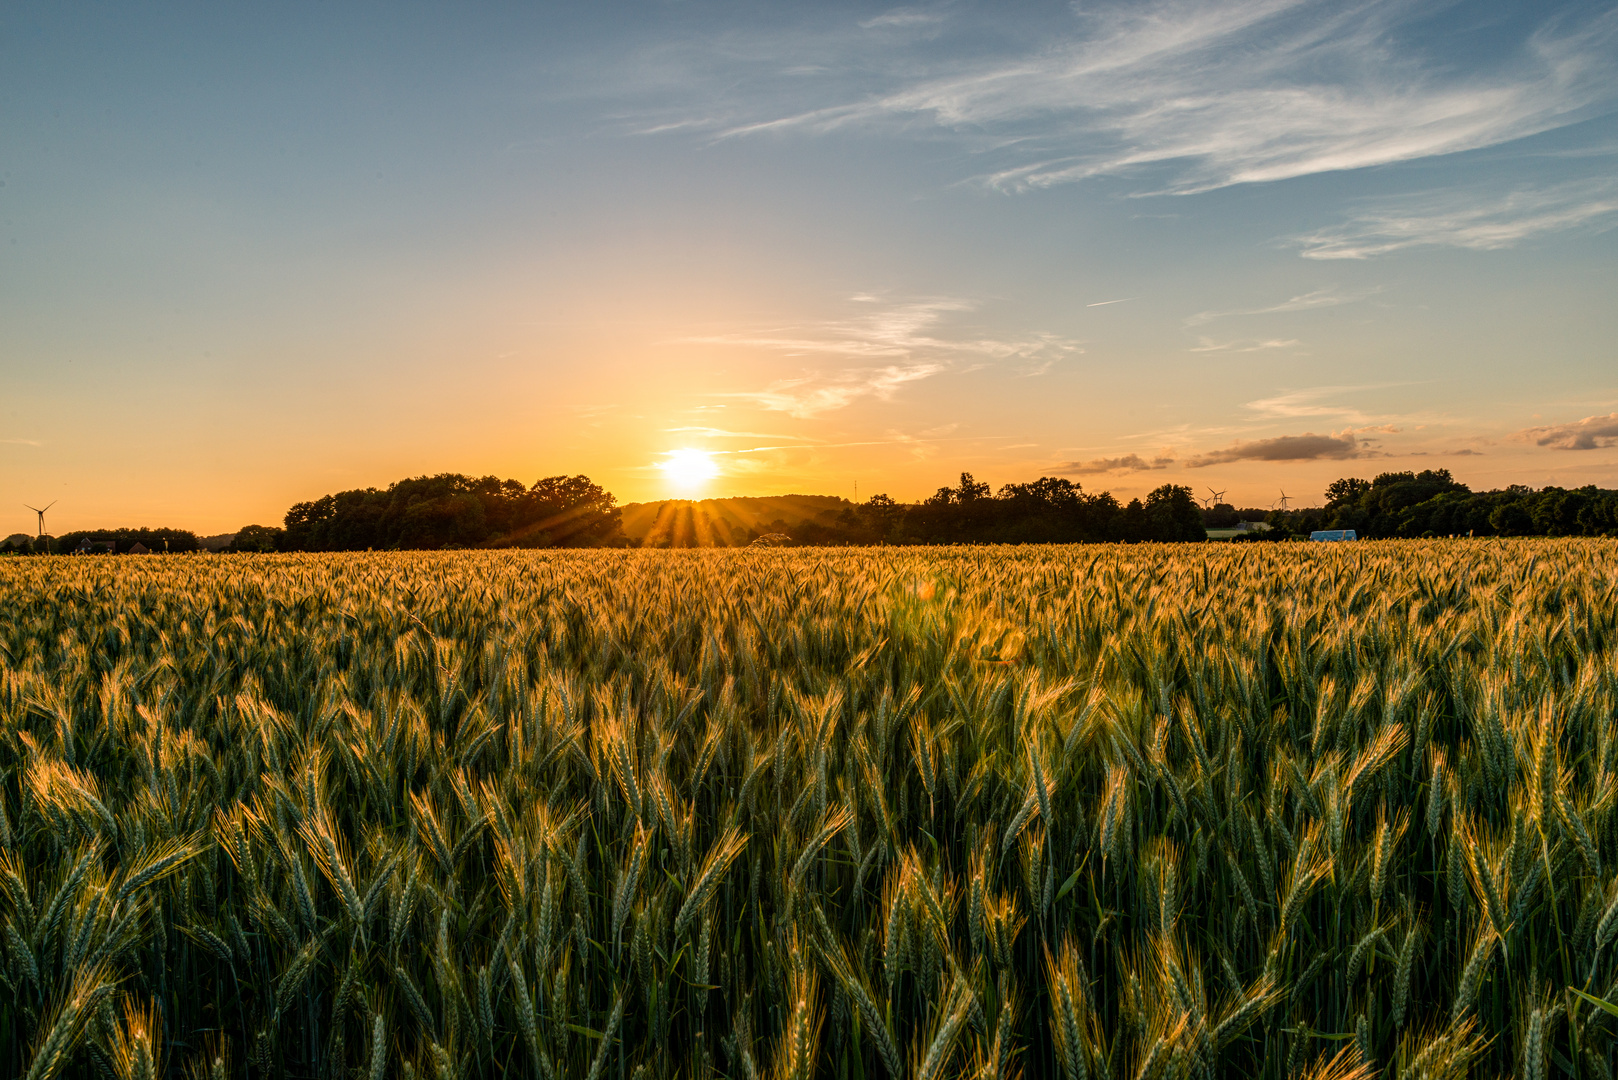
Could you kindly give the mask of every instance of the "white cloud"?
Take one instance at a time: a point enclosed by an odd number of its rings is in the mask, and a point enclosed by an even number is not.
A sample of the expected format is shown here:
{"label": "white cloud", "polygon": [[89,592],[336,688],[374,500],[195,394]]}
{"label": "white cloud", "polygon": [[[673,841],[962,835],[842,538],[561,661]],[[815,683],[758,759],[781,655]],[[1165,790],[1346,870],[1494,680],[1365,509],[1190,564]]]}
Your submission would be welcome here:
{"label": "white cloud", "polygon": [[1302,344],[1298,339],[1273,339],[1269,340],[1247,339],[1225,342],[1218,342],[1206,337],[1202,337],[1198,346],[1188,349],[1194,353],[1247,353],[1263,351],[1271,349],[1293,347]]}
{"label": "white cloud", "polygon": [[905,365],[890,365],[884,368],[841,372],[827,378],[817,376],[778,381],[764,390],[742,393],[735,396],[749,398],[764,409],[785,412],[797,418],[808,418],[843,408],[862,398],[873,397],[879,400],[890,400],[899,387],[938,374],[947,369],[942,364],[922,362]]}
{"label": "white cloud", "polygon": [[1526,429],[1516,434],[1516,438],[1534,441],[1537,445],[1569,450],[1589,450],[1610,447],[1618,444],[1618,411],[1607,415],[1591,416],[1575,422]]}
{"label": "white cloud", "polygon": [[[733,393],[768,410],[806,418],[841,409],[863,399],[891,400],[902,387],[951,370],[974,370],[992,364],[1013,362],[1016,373],[1026,376],[1042,374],[1062,359],[1084,352],[1076,341],[1041,332],[1008,339],[976,335],[946,324],[946,317],[971,311],[976,305],[955,298],[929,298],[884,305],[849,319],[802,326],[685,339],[689,343],[755,348],[809,359],[888,361],[877,366],[845,367],[833,370],[811,369],[796,377],[778,380],[763,389]],[[879,298],[860,294],[849,299],[860,304],[880,305]]]}
{"label": "white cloud", "polygon": [[[1038,188],[1106,175],[1140,177],[1144,189],[1180,193],[1404,161],[1497,145],[1592,116],[1618,96],[1612,42],[1618,34],[1618,11],[1607,9],[1580,17],[1550,18],[1506,53],[1479,63],[1436,53],[1431,31],[1412,26],[1432,14],[1429,5],[1402,0],[1336,4],[1321,0],[1169,0],[1084,8],[1064,27],[1036,36],[1040,44],[993,54],[877,47],[845,35],[777,32],[767,40],[708,44],[687,60],[689,80],[708,83],[708,100],[686,114],[730,118],[710,125],[719,137],[857,128],[960,137],[992,163],[981,179],[1003,190]],[[931,16],[915,9],[900,9],[867,22],[870,26],[915,25]],[[781,71],[822,70],[824,79],[781,83]]]}
{"label": "white cloud", "polygon": [[1342,223],[1294,239],[1303,257],[1314,259],[1365,259],[1412,247],[1439,246],[1479,250],[1503,249],[1535,235],[1578,228],[1608,228],[1618,222],[1618,181],[1606,177],[1546,186],[1529,187],[1493,195],[1464,190],[1434,192],[1377,201]]}
{"label": "white cloud", "polygon": [[945,21],[943,13],[916,8],[897,8],[883,14],[861,21],[858,25],[863,29],[911,29],[921,27],[933,27]]}
{"label": "white cloud", "polygon": [[1369,419],[1361,410],[1326,400],[1341,393],[1372,388],[1353,386],[1324,386],[1286,392],[1245,403],[1247,408],[1270,420],[1285,420],[1307,418],[1336,418],[1348,423],[1359,424],[1369,423]]}
{"label": "white cloud", "polygon": [[1295,296],[1277,304],[1255,308],[1220,311],[1205,311],[1192,315],[1185,320],[1188,326],[1202,325],[1213,320],[1233,316],[1250,316],[1316,310],[1357,302],[1375,293],[1375,289],[1348,293],[1340,292],[1333,288],[1328,287]]}

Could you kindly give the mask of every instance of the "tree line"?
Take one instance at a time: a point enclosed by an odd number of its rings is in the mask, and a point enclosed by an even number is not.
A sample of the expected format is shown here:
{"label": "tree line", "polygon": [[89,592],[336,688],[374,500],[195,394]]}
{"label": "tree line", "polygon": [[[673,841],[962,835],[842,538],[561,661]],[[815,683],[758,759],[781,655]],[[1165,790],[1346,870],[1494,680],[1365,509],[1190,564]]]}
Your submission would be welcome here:
{"label": "tree line", "polygon": [[527,487],[519,481],[488,476],[474,478],[457,473],[400,480],[384,490],[373,488],[346,491],[294,505],[286,514],[277,549],[291,551],[345,551],[373,549],[529,548],[627,546],[615,497],[583,475],[546,477]]}
{"label": "tree line", "polygon": [[[281,530],[252,525],[239,532],[232,550],[328,551],[473,548],[630,546],[614,496],[583,476],[545,478],[526,488],[518,481],[444,474],[398,481],[388,487],[348,491],[297,504],[288,511]],[[814,519],[793,525],[765,523],[730,541],[744,544],[774,532],[797,543],[839,545],[1134,541],[1199,541],[1205,538],[1202,516],[1189,488],[1167,485],[1126,505],[1107,492],[1088,494],[1071,481],[1059,477],[1003,486],[998,492],[964,472],[957,486],[942,488],[918,504],[902,504],[884,495],[823,512]]]}
{"label": "tree line", "polygon": [[[798,544],[828,545],[1202,541],[1208,528],[1228,528],[1242,521],[1264,521],[1270,529],[1243,534],[1237,539],[1270,541],[1301,538],[1318,529],[1353,529],[1362,538],[1453,536],[1618,536],[1618,492],[1589,486],[1576,489],[1511,487],[1476,493],[1444,469],[1339,479],[1327,488],[1324,507],[1284,510],[1199,506],[1189,487],[1167,484],[1125,504],[1108,492],[1090,493],[1071,480],[1051,476],[994,490],[968,472],[919,503],[900,503],[884,494],[825,510],[814,518],[791,525],[778,521],[731,536],[731,543],[747,543],[772,533]],[[546,477],[526,486],[519,481],[448,473],[400,480],[386,488],[351,489],[292,506],[280,526],[245,525],[225,550],[239,552],[486,548],[629,547],[615,497],[584,475]],[[138,542],[150,551],[188,552],[200,549],[197,534],[179,529],[123,528],[75,531],[49,540],[49,552],[74,552],[87,540],[98,549],[127,552]],[[23,535],[0,542],[0,553],[37,553],[40,544]]]}
{"label": "tree line", "polygon": [[[476,478],[458,474],[403,479],[387,487],[348,490],[291,506],[281,526],[247,525],[237,532],[225,552],[336,551],[521,547],[525,548],[627,546],[614,496],[582,475],[545,477],[530,485],[491,476]],[[138,540],[150,551],[189,552],[201,548],[197,534],[181,529],[125,529],[76,531],[41,541],[15,536],[0,548],[18,553],[74,553],[89,539],[98,551],[108,542],[117,553],[127,553]]]}
{"label": "tree line", "polygon": [[1003,485],[997,492],[965,471],[955,487],[944,487],[918,504],[901,504],[884,495],[822,514],[787,531],[795,542],[812,544],[1083,543],[1087,542],[1200,541],[1206,537],[1201,511],[1188,487],[1164,484],[1145,498],[1122,503],[1109,492],[1085,493],[1077,482],[1048,476],[1028,483]]}
{"label": "tree line", "polygon": [[1474,493],[1466,484],[1456,481],[1447,469],[1382,473],[1371,480],[1350,477],[1337,480],[1326,489],[1326,506],[1275,513],[1266,519],[1275,527],[1263,538],[1286,539],[1320,529],[1354,529],[1361,538],[1409,538],[1455,536],[1555,536],[1618,537],[1618,490],[1603,490],[1592,485],[1573,489],[1552,486],[1537,490],[1520,485]]}
{"label": "tree line", "polygon": [[171,528],[121,527],[104,529],[76,530],[57,536],[48,536],[43,539],[16,534],[0,544],[0,553],[34,554],[77,552],[88,543],[92,551],[125,554],[140,545],[147,551],[177,553],[195,552],[201,548],[200,538],[193,531]]}

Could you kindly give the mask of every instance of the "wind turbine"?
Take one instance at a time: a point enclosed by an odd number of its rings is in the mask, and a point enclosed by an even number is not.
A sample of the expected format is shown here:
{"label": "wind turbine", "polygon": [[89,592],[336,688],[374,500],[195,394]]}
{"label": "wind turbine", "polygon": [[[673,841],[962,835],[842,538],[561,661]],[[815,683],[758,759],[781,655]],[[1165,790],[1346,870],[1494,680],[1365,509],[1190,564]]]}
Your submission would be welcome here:
{"label": "wind turbine", "polygon": [[1208,489],[1211,494],[1211,502],[1215,505],[1219,504],[1227,493],[1226,491],[1217,491],[1209,487]]}
{"label": "wind turbine", "polygon": [[1289,497],[1285,494],[1284,489],[1280,491],[1280,497],[1277,503],[1271,505],[1274,510],[1278,505],[1280,510],[1284,511],[1288,509]]}
{"label": "wind turbine", "polygon": [[35,512],[38,520],[38,535],[41,539],[45,536],[43,525],[45,512],[52,507],[57,500],[54,500],[43,509],[33,507],[27,504],[23,504],[27,508]]}

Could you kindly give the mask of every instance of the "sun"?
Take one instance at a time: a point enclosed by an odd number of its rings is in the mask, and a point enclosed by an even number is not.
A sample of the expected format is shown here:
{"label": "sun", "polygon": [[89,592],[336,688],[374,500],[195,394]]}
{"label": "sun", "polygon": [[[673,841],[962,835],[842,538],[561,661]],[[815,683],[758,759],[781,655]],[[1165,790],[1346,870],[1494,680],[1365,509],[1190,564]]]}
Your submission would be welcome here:
{"label": "sun", "polygon": [[719,470],[711,453],[702,450],[683,448],[666,452],[665,459],[657,465],[677,487],[689,489],[697,487],[719,475]]}

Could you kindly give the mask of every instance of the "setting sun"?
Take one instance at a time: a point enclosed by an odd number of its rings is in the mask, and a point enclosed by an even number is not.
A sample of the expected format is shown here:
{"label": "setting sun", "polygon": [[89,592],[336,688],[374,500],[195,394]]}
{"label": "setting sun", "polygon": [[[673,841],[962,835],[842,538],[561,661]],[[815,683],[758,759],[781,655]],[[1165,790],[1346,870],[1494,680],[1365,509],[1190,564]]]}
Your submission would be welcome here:
{"label": "setting sun", "polygon": [[683,448],[667,452],[666,459],[658,465],[673,483],[682,488],[693,488],[717,476],[719,471],[711,453],[702,450]]}

